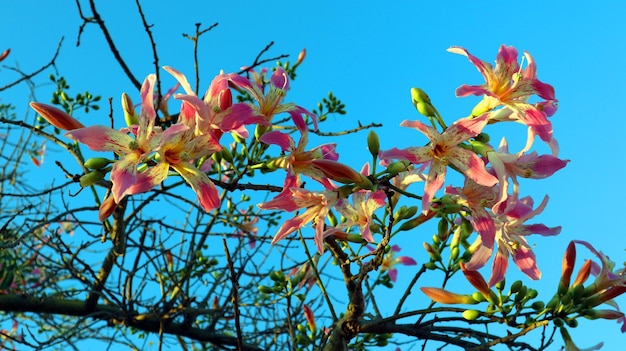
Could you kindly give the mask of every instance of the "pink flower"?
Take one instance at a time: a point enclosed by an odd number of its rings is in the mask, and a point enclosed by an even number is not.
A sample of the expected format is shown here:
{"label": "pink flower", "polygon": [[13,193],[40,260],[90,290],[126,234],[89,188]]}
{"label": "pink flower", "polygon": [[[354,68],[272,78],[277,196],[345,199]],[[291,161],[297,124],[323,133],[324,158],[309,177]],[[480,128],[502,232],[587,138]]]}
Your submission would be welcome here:
{"label": "pink flower", "polygon": [[213,183],[204,172],[201,172],[195,165],[195,161],[211,155],[218,151],[222,148],[219,143],[215,140],[212,134],[194,135],[194,131],[184,124],[175,124],[170,127],[164,132],[159,146],[157,150],[161,160],[152,170],[162,173],[151,178],[161,181],[167,177],[167,173],[170,167],[183,177],[195,192],[201,205],[205,211],[209,211],[219,206],[220,200],[217,189]]}
{"label": "pink flower", "polygon": [[325,234],[324,225],[325,219],[331,208],[338,202],[338,193],[335,191],[327,191],[315,192],[296,187],[285,187],[286,190],[270,201],[256,205],[262,209],[280,209],[291,212],[297,209],[306,209],[303,213],[285,221],[276,234],[272,241],[273,245],[288,235],[302,228],[310,222],[314,222],[315,230],[314,241],[319,253],[324,253],[323,242]]}
{"label": "pink flower", "polygon": [[495,240],[496,230],[492,214],[486,211],[485,207],[491,208],[495,204],[497,197],[497,191],[496,187],[486,187],[478,184],[469,178],[465,178],[465,183],[463,188],[458,188],[446,187],[445,193],[453,196],[457,204],[467,207],[471,213],[470,221],[474,229],[480,234],[483,245],[492,248]]}
{"label": "pink flower", "polygon": [[[518,201],[512,198],[507,201],[515,201],[514,205],[506,203],[501,207],[510,208],[504,213],[496,213],[494,220],[496,229],[495,242],[498,246],[492,267],[492,274],[488,282],[490,287],[503,279],[508,266],[508,259],[510,255],[520,270],[532,279],[539,279],[541,274],[536,264],[535,256],[525,237],[532,234],[539,234],[545,236],[550,236],[560,234],[561,226],[550,228],[542,224],[523,224],[528,220],[541,213],[547,204],[548,197],[547,195],[539,206],[533,211],[533,201],[529,196]],[[471,259],[466,265],[467,270],[476,270],[484,266],[493,253],[493,249],[482,243],[482,237],[478,237],[469,250],[474,251]]]}
{"label": "pink flower", "polygon": [[257,81],[253,82],[239,75],[233,75],[229,76],[230,81],[238,87],[245,90],[257,101],[258,105],[251,105],[256,118],[253,123],[270,126],[274,115],[286,112],[290,114],[294,120],[300,118],[303,114],[311,117],[314,123],[314,128],[317,129],[317,119],[315,115],[303,108],[292,103],[283,103],[284,98],[289,88],[289,79],[285,70],[281,67],[277,67],[270,78],[268,91],[265,94],[263,90],[265,83],[260,76],[257,76]]}
{"label": "pink flower", "polygon": [[216,139],[219,140],[223,132],[231,131],[244,138],[248,138],[248,133],[243,124],[248,124],[253,123],[254,118],[252,109],[247,104],[241,103],[232,104],[232,93],[229,87],[228,83],[230,79],[235,74],[221,74],[215,77],[205,94],[203,99],[199,99],[192,89],[187,79],[183,74],[171,67],[165,65],[164,69],[177,79],[186,94],[177,94],[173,97],[177,99],[182,100],[182,104],[178,122],[187,125],[194,130],[194,135],[209,134],[215,134]]}
{"label": "pink flower", "polygon": [[[129,189],[140,181],[149,184],[157,184],[163,179],[153,179],[159,174],[145,173],[139,178],[137,167],[147,159],[156,149],[160,141],[160,129],[154,126],[156,114],[153,102],[153,89],[156,76],[152,74],[145,79],[141,89],[142,106],[139,118],[139,125],[132,128],[135,138],[130,136],[127,129],[117,130],[103,126],[94,126],[72,130],[66,133],[68,137],[87,145],[91,149],[97,151],[112,151],[119,155],[120,159],[115,162],[111,171],[112,191],[115,203],[119,203],[123,197],[129,193]],[[140,186],[143,190],[147,187]]]}
{"label": "pink flower", "polygon": [[[466,56],[484,77],[486,82],[481,85],[473,86],[463,85],[457,89],[456,96],[466,96],[471,95],[484,96],[483,100],[474,108],[473,115],[478,116],[499,106],[504,106],[499,118],[496,114],[491,117],[492,121],[503,120],[509,120],[518,121],[528,126],[533,134],[539,135],[542,140],[548,143],[552,143],[552,126],[546,116],[553,114],[556,107],[555,91],[553,87],[538,80],[536,74],[536,65],[531,55],[524,51],[524,56],[528,63],[524,70],[517,61],[518,53],[515,48],[502,45],[497,55],[495,69],[491,64],[481,60],[470,54],[465,48],[452,46],[447,51]],[[545,101],[537,105],[530,104],[527,99],[535,93]]]}
{"label": "pink flower", "polygon": [[381,152],[379,157],[384,160],[393,159],[407,160],[414,164],[419,164],[430,162],[430,167],[422,201],[422,209],[424,213],[428,210],[429,205],[435,194],[443,186],[448,164],[481,185],[491,187],[497,183],[497,179],[486,171],[484,162],[474,153],[458,145],[479,134],[487,123],[489,115],[485,115],[475,118],[463,118],[452,124],[441,134],[435,129],[417,121],[403,121],[400,126],[412,127],[422,132],[430,139],[430,143],[423,147],[410,147],[404,150],[400,150],[396,148]]}
{"label": "pink flower", "polygon": [[509,195],[509,178],[513,184],[513,194],[517,197],[519,185],[517,177],[536,179],[543,179],[552,175],[557,171],[565,167],[570,160],[563,160],[551,155],[543,155],[539,156],[536,152],[525,154],[522,152],[515,154],[509,154],[507,140],[503,138],[497,151],[487,152],[487,157],[493,170],[491,173],[496,175],[499,181],[500,189],[500,193],[498,201],[494,204],[494,208],[503,203]]}
{"label": "pink flower", "polygon": [[386,196],[384,192],[380,191],[374,192],[362,190],[352,194],[353,205],[345,199],[339,200],[335,208],[342,216],[346,218],[346,221],[336,226],[337,229],[355,226],[359,227],[359,232],[364,239],[369,242],[374,242],[371,232],[370,227],[373,223],[373,212],[382,207],[386,204]]}
{"label": "pink flower", "polygon": [[[395,256],[395,253],[401,251],[400,246],[396,245],[392,245],[390,251],[384,256],[383,261],[380,267],[381,272],[388,272],[389,277],[392,282],[396,282],[398,273],[396,266],[400,264],[411,266],[412,265],[416,265],[417,263],[413,258],[406,256]],[[367,246],[368,250],[374,251],[374,248]]]}

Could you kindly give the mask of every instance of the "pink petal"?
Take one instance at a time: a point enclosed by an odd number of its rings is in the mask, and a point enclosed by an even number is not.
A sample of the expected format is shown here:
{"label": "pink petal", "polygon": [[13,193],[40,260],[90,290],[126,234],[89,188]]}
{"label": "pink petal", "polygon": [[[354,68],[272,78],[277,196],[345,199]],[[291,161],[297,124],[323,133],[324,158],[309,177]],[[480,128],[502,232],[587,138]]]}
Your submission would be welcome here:
{"label": "pink petal", "polygon": [[422,212],[425,213],[430,209],[430,203],[434,197],[435,193],[442,188],[445,178],[447,167],[439,161],[433,161],[431,164],[428,175],[428,178],[425,185],[424,192],[422,200]]}
{"label": "pink petal", "polygon": [[108,127],[96,125],[84,128],[75,129],[64,134],[71,139],[87,145],[91,150],[98,151],[112,151],[120,155],[123,155],[133,151],[129,147],[136,141],[127,134]]}
{"label": "pink petal", "polygon": [[204,174],[191,165],[185,162],[171,165],[185,180],[192,188],[195,192],[202,207],[207,212],[219,207],[220,203],[220,198],[217,189],[211,180]]}
{"label": "pink petal", "polygon": [[110,178],[113,184],[112,187],[112,192],[114,197],[115,203],[119,203],[126,194],[129,188],[137,182],[137,168],[139,160],[139,155],[135,153],[130,153],[114,163],[111,173]]}
{"label": "pink petal", "polygon": [[504,254],[499,250],[494,258],[492,269],[492,274],[488,282],[488,286],[491,287],[502,280],[504,277],[508,267],[508,254]]}
{"label": "pink petal", "polygon": [[281,147],[282,151],[287,152],[295,149],[295,142],[292,137],[287,134],[277,131],[269,131],[260,137],[259,140],[264,143],[272,145],[277,145]]}
{"label": "pink petal", "polygon": [[535,255],[532,250],[529,249],[522,245],[513,252],[513,260],[520,270],[533,280],[537,280],[541,278],[541,273],[538,268],[536,263],[536,259]]}

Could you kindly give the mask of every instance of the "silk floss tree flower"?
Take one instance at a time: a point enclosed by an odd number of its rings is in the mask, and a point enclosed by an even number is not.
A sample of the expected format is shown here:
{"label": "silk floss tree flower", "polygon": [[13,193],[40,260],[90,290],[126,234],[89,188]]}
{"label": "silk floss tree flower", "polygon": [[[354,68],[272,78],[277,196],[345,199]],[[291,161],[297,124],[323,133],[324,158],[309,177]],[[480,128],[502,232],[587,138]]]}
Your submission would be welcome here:
{"label": "silk floss tree flower", "polygon": [[254,116],[252,108],[248,104],[238,103],[233,104],[229,81],[234,74],[219,74],[212,81],[202,100],[194,92],[185,75],[173,68],[168,66],[162,67],[175,78],[183,89],[186,94],[175,94],[174,98],[182,101],[178,122],[187,125],[194,130],[195,135],[214,134],[219,141],[224,132],[231,132],[243,138],[248,138],[248,133],[244,125],[253,123],[257,120]]}
{"label": "silk floss tree flower", "polygon": [[338,192],[334,190],[322,191],[311,191],[297,187],[298,181],[297,175],[287,175],[283,192],[271,200],[257,205],[260,209],[278,209],[290,212],[300,209],[304,209],[304,212],[284,222],[272,240],[272,244],[275,244],[290,234],[302,228],[308,223],[313,222],[315,230],[314,241],[319,253],[323,253],[324,249],[323,242],[325,235],[325,219],[331,209],[337,202],[339,198]]}
{"label": "silk floss tree flower", "polygon": [[258,105],[251,104],[255,118],[253,122],[271,128],[273,116],[280,113],[289,113],[294,119],[297,116],[307,115],[311,118],[314,124],[314,128],[317,129],[317,118],[314,114],[303,108],[293,103],[284,103],[284,98],[290,86],[289,78],[287,72],[281,67],[277,67],[271,76],[268,84],[269,88],[267,92],[263,92],[265,83],[260,79],[256,81],[251,81],[243,76],[235,75],[229,76],[230,81],[239,88],[247,91],[258,104]]}
{"label": "silk floss tree flower", "polygon": [[161,182],[163,176],[158,172],[143,173],[139,176],[138,166],[147,160],[156,150],[160,143],[161,137],[161,129],[155,126],[156,113],[154,108],[153,91],[156,75],[151,74],[144,81],[140,91],[141,99],[141,110],[138,120],[139,124],[120,130],[98,125],[70,130],[65,135],[74,140],[85,144],[93,151],[112,151],[120,157],[113,165],[111,172],[112,192],[115,203],[119,203],[124,197],[132,191],[130,187],[137,186],[143,190]]}
{"label": "silk floss tree flower", "polygon": [[[529,52],[523,52],[527,65],[525,69],[517,62],[518,52],[515,48],[502,45],[496,57],[496,64],[495,68],[489,63],[481,60],[469,53],[466,49],[456,46],[449,48],[449,52],[466,56],[475,66],[485,79],[485,84],[470,86],[465,84],[456,89],[456,95],[460,97],[471,95],[483,96],[483,100],[474,108],[472,115],[477,116],[501,106],[502,108],[490,114],[490,122],[505,121],[515,121],[529,126],[529,142],[536,135],[549,144],[555,154],[558,153],[558,145],[553,138],[553,129],[551,123],[547,118],[555,112],[557,107],[554,88],[550,85],[537,80],[536,64]],[[531,96],[535,94],[545,100],[537,104],[533,104],[528,101]]]}
{"label": "silk floss tree flower", "polygon": [[425,214],[436,192],[443,187],[445,176],[449,165],[477,183],[481,185],[489,187],[493,186],[498,182],[497,178],[487,172],[484,163],[477,154],[458,145],[478,135],[487,123],[489,117],[486,113],[476,118],[462,118],[451,125],[441,134],[436,129],[417,121],[404,120],[400,125],[414,128],[425,134],[431,140],[428,145],[421,147],[411,147],[401,150],[394,148],[380,153],[379,157],[384,160],[395,159],[406,160],[414,164],[421,164],[429,162],[430,166],[425,184],[424,195],[422,199],[422,209]]}
{"label": "silk floss tree flower", "polygon": [[[387,272],[391,281],[395,283],[397,281],[398,273],[396,266],[400,264],[410,266],[418,264],[413,258],[406,256],[396,256],[397,253],[401,251],[401,247],[398,245],[392,245],[389,251],[383,258],[380,268],[382,272]],[[372,252],[376,249],[368,245],[367,249]]]}
{"label": "silk floss tree flower", "polygon": [[[560,226],[550,228],[543,224],[525,224],[526,221],[541,213],[547,204],[549,196],[545,196],[541,204],[533,211],[533,201],[529,196],[519,200],[509,197],[507,201],[515,201],[512,205],[505,203],[499,209],[506,209],[505,213],[495,212],[494,217],[494,223],[496,228],[495,241],[498,247],[492,265],[492,273],[488,283],[491,287],[503,279],[508,267],[508,260],[511,256],[514,262],[522,272],[532,279],[537,280],[542,276],[537,266],[536,258],[525,237],[535,233],[545,236],[551,236],[559,234],[561,230]],[[468,250],[473,253],[470,261],[465,265],[468,270],[474,271],[482,268],[493,254],[494,248],[484,244],[480,235]]]}

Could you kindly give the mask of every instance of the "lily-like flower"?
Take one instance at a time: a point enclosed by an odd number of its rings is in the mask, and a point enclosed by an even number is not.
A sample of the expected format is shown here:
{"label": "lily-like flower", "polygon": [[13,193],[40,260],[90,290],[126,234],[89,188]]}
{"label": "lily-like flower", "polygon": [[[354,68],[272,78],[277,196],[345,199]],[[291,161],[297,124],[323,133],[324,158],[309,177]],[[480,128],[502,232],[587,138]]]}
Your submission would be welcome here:
{"label": "lily-like flower", "polygon": [[[297,187],[285,187],[284,191],[271,201],[256,205],[262,209],[281,209],[290,212],[299,209],[306,209],[303,213],[292,218],[284,222],[272,240],[273,245],[290,234],[300,229],[310,222],[314,222],[315,230],[314,242],[320,254],[324,252],[323,241],[325,234],[324,225],[325,219],[332,207],[337,203],[339,198],[337,191],[325,191],[315,192]],[[293,183],[293,176],[288,176],[286,181]]]}
{"label": "lily-like flower", "polygon": [[[173,168],[176,172],[182,176],[195,192],[201,205],[205,211],[209,211],[219,206],[220,200],[218,192],[215,186],[205,173],[201,171],[194,165],[195,161],[211,155],[221,150],[221,146],[214,138],[212,134],[195,135],[194,131],[184,124],[174,124],[164,132],[159,146],[157,150],[158,154],[161,155],[161,160],[157,166],[152,168],[156,169],[160,168],[161,172],[165,172],[161,176],[166,178],[169,167]],[[153,177],[156,179],[162,178],[160,177]]]}
{"label": "lily-like flower", "polygon": [[193,129],[195,135],[210,134],[214,134],[217,141],[224,132],[232,132],[244,138],[248,138],[248,132],[243,125],[255,122],[253,111],[250,106],[244,103],[239,103],[233,104],[232,99],[232,93],[229,87],[228,83],[230,79],[235,74],[220,74],[214,78],[205,94],[203,100],[197,97],[187,79],[182,73],[169,66],[165,66],[164,69],[177,79],[186,94],[175,94],[174,98],[181,100],[182,104],[178,122],[186,125]]}
{"label": "lily-like flower", "polygon": [[[466,56],[484,77],[486,82],[481,85],[473,86],[463,85],[456,89],[456,95],[461,97],[471,95],[484,96],[482,101],[474,108],[473,115],[477,116],[494,109],[499,106],[503,106],[503,114],[492,116],[492,121],[505,120],[517,121],[528,126],[532,132],[548,143],[552,143],[552,126],[547,117],[547,113],[554,113],[556,102],[554,89],[551,85],[538,81],[536,73],[536,64],[529,53],[523,52],[528,65],[523,69],[517,61],[518,53],[515,48],[502,45],[496,57],[496,64],[495,69],[491,64],[481,60],[471,54],[464,48],[454,46],[448,49],[449,52]],[[542,105],[533,105],[528,102],[529,97],[535,94],[545,100]]]}
{"label": "lily-like flower", "polygon": [[[305,150],[308,140],[308,131],[305,123],[301,116],[298,116],[293,119],[301,133],[301,137],[297,144],[293,138],[289,135],[278,131],[269,131],[262,135],[259,140],[264,143],[270,145],[277,145],[287,154],[270,161],[271,166],[285,169],[289,173],[304,174],[319,182],[327,187],[331,187],[327,178],[335,178],[331,176],[332,166],[339,157],[335,150],[336,144],[325,144],[306,151]],[[322,162],[315,164],[316,160],[335,162],[330,165]],[[357,174],[358,180],[362,180],[362,176]]]}
{"label": "lily-like flower", "polygon": [[[139,125],[131,129],[136,137],[130,137],[128,129],[117,130],[99,125],[71,130],[65,134],[70,138],[86,145],[94,151],[112,151],[121,157],[115,162],[112,169],[110,178],[113,184],[112,189],[115,203],[119,203],[124,196],[128,194],[130,187],[138,183],[138,172],[137,167],[147,159],[156,149],[160,142],[161,129],[154,126],[156,114],[153,103],[153,89],[157,75],[151,74],[145,80],[141,88],[141,111],[139,117]],[[150,179],[157,174],[142,178],[146,183],[157,184],[163,179]]]}
{"label": "lily-like flower", "polygon": [[[268,94],[264,93],[263,88],[264,82],[261,81],[253,82],[244,77],[237,75],[233,75],[229,76],[230,81],[236,86],[248,92],[257,101],[258,105],[251,105],[257,118],[253,122],[261,125],[270,126],[274,115],[285,112],[290,114],[294,119],[306,115],[310,117],[314,123],[314,128],[317,129],[317,118],[314,114],[303,108],[292,103],[283,103],[286,93],[289,89],[289,78],[286,71],[281,67],[277,67],[270,78]],[[258,80],[262,80],[261,76]]]}
{"label": "lily-like flower", "polygon": [[353,204],[351,204],[345,199],[340,199],[335,208],[342,216],[346,218],[346,222],[341,223],[335,228],[348,228],[354,226],[358,226],[362,238],[369,242],[375,242],[371,232],[370,227],[373,223],[373,213],[378,209],[382,207],[386,204],[386,194],[381,191],[374,192],[362,190],[352,194],[352,198]]}
{"label": "lily-like flower", "polygon": [[430,140],[429,145],[422,147],[412,147],[402,150],[396,148],[379,153],[382,160],[395,159],[406,160],[414,164],[419,164],[430,162],[430,167],[422,201],[422,209],[424,213],[428,211],[430,203],[436,192],[443,186],[448,164],[479,184],[488,187],[494,186],[499,180],[487,172],[483,161],[473,152],[458,145],[479,134],[487,123],[489,116],[485,114],[476,118],[463,118],[452,124],[442,133],[418,121],[402,121],[401,126],[414,128],[425,134]]}
{"label": "lily-like flower", "polygon": [[[542,224],[525,224],[526,221],[541,213],[547,204],[549,196],[545,196],[541,204],[533,211],[533,201],[529,196],[518,200],[511,198],[507,201],[515,201],[514,205],[506,203],[501,207],[507,208],[507,212],[495,214],[494,222],[496,229],[495,242],[498,247],[492,266],[492,274],[487,285],[492,286],[503,279],[508,267],[508,259],[510,255],[520,270],[532,279],[538,280],[542,275],[537,266],[535,256],[525,237],[532,234],[539,234],[545,236],[558,235],[561,230],[561,226],[550,228]],[[489,247],[482,242],[482,237],[479,236],[469,249],[473,252],[471,260],[466,264],[467,270],[477,270],[484,266],[493,253],[494,249]]]}
{"label": "lily-like flower", "polygon": [[[392,245],[390,250],[383,258],[381,266],[380,265],[381,272],[387,272],[391,281],[395,283],[397,280],[398,272],[396,266],[399,264],[410,266],[418,264],[413,258],[406,256],[396,256],[396,253],[400,252],[401,250],[400,246],[396,245]],[[367,245],[367,250],[374,251],[375,249]]]}
{"label": "lily-like flower", "polygon": [[496,203],[497,195],[497,187],[486,187],[478,184],[469,178],[465,178],[465,183],[463,188],[453,188],[449,186],[445,189],[446,194],[452,195],[457,204],[467,207],[471,213],[470,220],[474,229],[478,232],[484,245],[491,248],[495,241],[496,230],[492,214],[487,212],[486,208],[491,208]]}
{"label": "lily-like flower", "polygon": [[518,177],[534,179],[543,179],[552,175],[557,171],[565,167],[570,160],[563,160],[551,155],[539,155],[535,152],[525,154],[522,152],[514,154],[509,153],[507,139],[503,138],[499,146],[498,151],[487,151],[487,157],[492,168],[492,174],[495,174],[499,181],[500,192],[498,201],[494,204],[494,208],[500,205],[506,200],[509,195],[508,190],[511,182],[513,185],[513,194],[517,197],[519,186]]}

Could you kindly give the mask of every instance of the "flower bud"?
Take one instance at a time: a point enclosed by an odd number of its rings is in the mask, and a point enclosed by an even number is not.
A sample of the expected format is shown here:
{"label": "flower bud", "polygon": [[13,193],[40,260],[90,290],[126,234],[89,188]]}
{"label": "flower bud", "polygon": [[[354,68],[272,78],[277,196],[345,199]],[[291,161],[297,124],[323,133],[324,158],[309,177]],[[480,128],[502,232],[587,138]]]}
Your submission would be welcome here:
{"label": "flower bud", "polygon": [[104,172],[99,170],[95,170],[93,171],[88,173],[80,177],[79,180],[81,187],[87,187],[95,184],[105,178],[106,172]]}
{"label": "flower bud", "polygon": [[401,172],[406,171],[411,162],[404,160],[403,161],[399,161],[395,162],[392,163],[387,166],[387,172],[392,176],[394,176]]}
{"label": "flower bud", "polygon": [[470,295],[462,295],[450,292],[443,289],[430,287],[421,287],[420,290],[430,298],[434,301],[444,304],[475,304],[478,302]]}
{"label": "flower bud", "polygon": [[117,206],[117,205],[114,200],[114,196],[108,196],[102,203],[99,209],[98,218],[99,221],[102,222],[106,220],[110,215],[112,215]]}
{"label": "flower bud", "polygon": [[89,169],[94,170],[100,170],[104,168],[114,161],[112,161],[106,158],[99,157],[95,157],[89,159],[85,161],[84,166]]}
{"label": "flower bud", "polygon": [[306,48],[303,48],[299,54],[296,62],[295,65],[296,66],[300,65],[302,63],[306,56]]}
{"label": "flower bud", "polygon": [[467,310],[465,310],[462,314],[463,318],[470,321],[477,319],[479,316],[480,318],[480,311],[471,309]]}
{"label": "flower bud", "polygon": [[139,120],[134,108],[134,104],[128,94],[124,93],[123,92],[121,100],[124,113],[124,118],[127,126],[130,127],[133,125],[139,125]]}
{"label": "flower bud", "polygon": [[368,135],[367,138],[367,142],[368,148],[373,157],[375,158],[377,157],[380,150],[380,144],[379,139],[375,131],[371,130]]}
{"label": "flower bud", "polygon": [[0,62],[4,60],[10,53],[11,49],[9,48],[2,52],[2,54],[0,54]]}
{"label": "flower bud", "polygon": [[522,284],[522,283],[519,279],[512,284],[510,288],[510,292],[513,294],[517,293],[521,290]]}
{"label": "flower bud", "polygon": [[272,294],[274,293],[273,289],[267,286],[263,285],[259,285],[258,288],[258,290],[262,293],[268,294]]}
{"label": "flower bud", "polygon": [[82,128],[84,128],[84,125],[64,111],[52,106],[40,103],[35,102],[31,102],[30,105],[33,109],[49,122],[50,124],[59,129],[64,130],[72,130]]}

